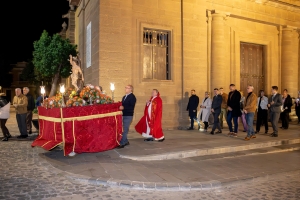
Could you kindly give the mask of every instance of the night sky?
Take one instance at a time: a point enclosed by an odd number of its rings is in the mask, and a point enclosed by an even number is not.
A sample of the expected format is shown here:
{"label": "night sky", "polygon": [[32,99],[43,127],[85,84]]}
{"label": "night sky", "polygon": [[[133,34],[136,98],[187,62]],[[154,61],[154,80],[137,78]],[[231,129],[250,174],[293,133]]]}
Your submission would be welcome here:
{"label": "night sky", "polygon": [[[60,32],[62,28],[61,24],[65,21],[67,24],[67,19],[63,19],[62,15],[67,13],[69,9],[69,2],[66,0],[51,0],[47,1],[43,0],[6,0],[1,2],[2,11],[0,12],[1,20],[1,43],[0,66],[2,75],[9,68],[10,64],[13,64],[17,62],[26,61],[32,58],[33,42],[39,39],[43,30],[47,30],[50,35]],[[0,85],[4,80],[0,76]]]}

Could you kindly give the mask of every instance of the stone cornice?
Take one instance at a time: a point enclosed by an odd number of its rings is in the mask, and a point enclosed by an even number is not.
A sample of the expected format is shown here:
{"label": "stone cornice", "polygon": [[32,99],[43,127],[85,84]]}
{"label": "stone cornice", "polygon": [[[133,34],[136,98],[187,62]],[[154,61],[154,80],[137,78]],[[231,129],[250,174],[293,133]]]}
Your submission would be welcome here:
{"label": "stone cornice", "polygon": [[295,12],[300,12],[300,5],[296,4],[287,3],[287,2],[280,0],[247,0],[250,1],[274,7],[279,8],[290,11]]}

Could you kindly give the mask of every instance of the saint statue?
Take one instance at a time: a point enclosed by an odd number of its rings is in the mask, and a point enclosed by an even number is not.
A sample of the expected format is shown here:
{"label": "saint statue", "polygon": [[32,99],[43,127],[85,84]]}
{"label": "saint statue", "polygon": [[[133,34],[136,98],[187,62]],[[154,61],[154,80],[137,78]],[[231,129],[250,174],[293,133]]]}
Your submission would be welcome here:
{"label": "saint statue", "polygon": [[[81,88],[78,87],[79,74],[81,74],[81,79],[83,83],[84,80],[83,73],[80,66],[80,60],[78,56],[76,57],[72,57],[72,55],[69,55],[70,59],[69,58],[70,63],[72,66],[72,71],[71,78],[72,84],[75,88],[76,92],[77,91]],[[79,84],[82,85],[84,84]]]}

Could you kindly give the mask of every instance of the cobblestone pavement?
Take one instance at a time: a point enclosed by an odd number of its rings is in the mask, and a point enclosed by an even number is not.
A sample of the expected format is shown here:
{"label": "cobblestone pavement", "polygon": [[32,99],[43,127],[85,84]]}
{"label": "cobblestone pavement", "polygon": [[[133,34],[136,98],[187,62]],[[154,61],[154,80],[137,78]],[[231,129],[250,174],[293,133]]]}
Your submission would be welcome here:
{"label": "cobblestone pavement", "polygon": [[[20,141],[13,139],[9,142],[1,142],[0,145],[0,199],[8,200],[13,199],[27,200],[28,199],[76,199],[80,200],[89,199],[103,199],[107,200],[122,199],[153,199],[157,200],[162,199],[219,199],[276,199],[280,200],[287,199],[300,199],[300,183],[299,172],[294,174],[286,175],[276,175],[267,182],[257,180],[256,182],[252,181],[208,191],[171,192],[161,191],[145,191],[122,188],[114,188],[84,184],[75,184],[68,181],[57,171],[41,160],[38,154],[43,150],[36,148],[30,148],[31,141]],[[254,158],[261,160],[263,155],[259,155]],[[291,153],[287,152],[286,154],[287,158]],[[289,162],[297,162],[294,159]],[[247,174],[247,168],[244,173]]]}

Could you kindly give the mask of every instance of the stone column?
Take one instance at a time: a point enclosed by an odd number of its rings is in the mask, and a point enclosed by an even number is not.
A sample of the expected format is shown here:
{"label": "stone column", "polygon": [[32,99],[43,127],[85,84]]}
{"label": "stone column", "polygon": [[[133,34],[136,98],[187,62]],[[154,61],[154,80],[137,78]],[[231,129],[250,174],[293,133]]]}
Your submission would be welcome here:
{"label": "stone column", "polygon": [[217,88],[222,87],[226,87],[225,82],[226,67],[227,69],[230,66],[226,66],[225,57],[225,42],[226,44],[225,37],[225,22],[226,14],[218,13],[213,13],[212,15],[211,32],[211,60],[210,89],[212,90],[217,87]]}
{"label": "stone column", "polygon": [[281,90],[286,89],[288,89],[289,92],[292,97],[294,97],[297,95],[298,83],[299,79],[298,74],[298,63],[299,57],[298,50],[299,50],[298,43],[299,45],[298,33],[296,29],[291,27],[287,27],[282,29],[282,33],[281,54]]}

